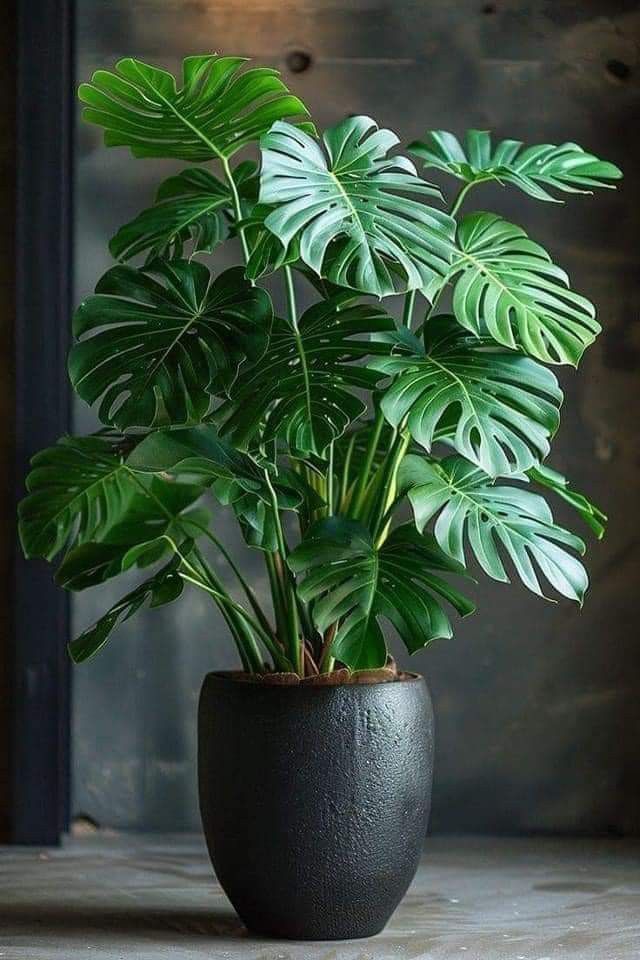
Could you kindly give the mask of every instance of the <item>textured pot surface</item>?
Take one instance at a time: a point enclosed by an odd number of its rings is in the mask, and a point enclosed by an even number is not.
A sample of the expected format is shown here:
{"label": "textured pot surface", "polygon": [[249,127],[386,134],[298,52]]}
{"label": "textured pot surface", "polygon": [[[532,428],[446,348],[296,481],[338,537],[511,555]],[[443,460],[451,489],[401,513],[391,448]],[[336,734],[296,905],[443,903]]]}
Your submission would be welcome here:
{"label": "textured pot surface", "polygon": [[204,680],[199,707],[199,781],[201,814],[208,847],[217,877],[243,922],[256,933],[296,939],[344,939],[370,936],[382,930],[415,875],[427,827],[433,766],[433,715],[427,687],[422,677],[391,683],[336,686],[276,686],[235,682],[223,674],[209,674]]}

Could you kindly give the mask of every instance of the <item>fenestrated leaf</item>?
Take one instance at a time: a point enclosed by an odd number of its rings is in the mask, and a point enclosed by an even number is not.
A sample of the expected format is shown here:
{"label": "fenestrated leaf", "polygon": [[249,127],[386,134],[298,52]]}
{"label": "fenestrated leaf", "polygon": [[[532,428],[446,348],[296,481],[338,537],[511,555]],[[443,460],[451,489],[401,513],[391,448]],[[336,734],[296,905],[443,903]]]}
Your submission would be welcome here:
{"label": "fenestrated leaf", "polygon": [[319,631],[324,632],[333,624],[339,623],[331,653],[354,670],[384,666],[387,656],[386,644],[378,619],[385,618],[393,624],[411,653],[435,639],[452,635],[451,626],[438,598],[447,599],[463,616],[473,611],[473,605],[437,574],[444,572],[461,573],[461,567],[444,553],[431,537],[422,537],[409,525],[398,527],[378,550],[375,546],[369,532],[361,523],[341,517],[332,517],[320,521],[309,530],[304,540],[288,557],[289,566],[295,573],[305,575],[297,590],[303,601],[313,602],[312,617]]}
{"label": "fenestrated leaf", "polygon": [[156,562],[173,551],[167,537],[177,544],[197,539],[208,524],[208,512],[202,507],[193,504],[202,496],[203,487],[166,481],[154,476],[138,478],[137,492],[115,524],[109,527],[98,540],[84,541],[70,550],[65,557],[56,574],[56,582],[68,590],[81,590],[105,581],[135,566],[144,567]]}
{"label": "fenestrated leaf", "polygon": [[381,399],[381,410],[395,428],[405,421],[413,439],[430,451],[435,439],[442,439],[442,425],[447,424],[449,442],[464,456],[493,476],[526,470],[549,453],[549,438],[557,431],[562,394],[554,374],[537,362],[516,353],[498,349],[489,337],[476,338],[465,333],[452,317],[443,315],[429,321],[425,329],[424,344],[416,337],[403,337],[394,356],[370,360],[370,367],[395,378]]}
{"label": "fenestrated leaf", "polygon": [[147,255],[147,262],[151,263],[155,258],[180,259],[183,255],[185,245],[191,245],[191,253],[210,252],[227,236],[227,226],[224,211],[230,209],[232,202],[228,188],[207,171],[200,168],[190,168],[164,181],[158,189],[155,204],[141,212],[136,218],[120,228],[110,242],[109,248],[114,258],[125,261],[143,253]]}
{"label": "fenestrated leaf", "polygon": [[523,143],[517,140],[502,140],[493,147],[490,132],[470,129],[466,134],[464,148],[453,134],[440,130],[428,131],[423,141],[415,141],[409,145],[408,150],[422,159],[426,168],[436,168],[452,174],[468,183],[491,180],[512,184],[536,199],[557,202],[558,198],[549,193],[545,187],[569,193],[590,193],[593,187],[615,188],[611,181],[622,177],[621,171],[612,163],[600,160],[576,144],[569,142],[560,145],[542,144],[522,149]]}
{"label": "fenestrated leaf", "polygon": [[414,198],[441,197],[438,189],[418,178],[413,163],[403,156],[388,157],[388,151],[399,142],[395,133],[380,128],[368,117],[350,117],[323,134],[326,157],[317,141],[295,126],[278,121],[261,140],[263,162],[260,201],[277,207],[264,221],[286,248],[295,237],[299,239],[301,259],[320,275],[337,284],[383,297],[401,291],[427,287],[435,277],[444,277],[450,263],[454,225],[450,216]]}
{"label": "fenestrated leaf", "polygon": [[544,362],[577,364],[585,348],[592,343],[601,328],[595,317],[595,308],[586,298],[570,290],[566,272],[553,263],[544,248],[529,239],[523,230],[493,214],[473,213],[463,218],[458,230],[458,252],[455,256],[450,276],[456,277],[453,298],[453,309],[459,324],[479,335],[487,333],[500,343],[512,348],[518,348]]}
{"label": "fenestrated leaf", "polygon": [[69,643],[68,648],[72,660],[77,663],[90,659],[103,647],[116,627],[130,618],[148,601],[151,608],[171,602],[181,596],[184,584],[178,572],[181,561],[177,556],[160,571],[133,590],[111,607],[109,611],[93,625],[85,630],[75,639]]}
{"label": "fenestrated leaf", "polygon": [[527,471],[528,477],[533,481],[552,490],[561,498],[571,505],[578,513],[599,540],[603,538],[606,528],[607,516],[584,495],[571,489],[568,481],[563,475],[544,464],[539,465]]}
{"label": "fenestrated leaf", "polygon": [[205,265],[192,261],[179,260],[168,262],[157,261],[145,271],[122,265],[110,269],[97,284],[96,294],[83,302],[74,316],[74,332],[79,341],[71,350],[68,367],[74,388],[89,405],[100,400],[98,412],[102,422],[124,429],[133,426],[159,426],[166,423],[181,424],[200,421],[211,409],[212,396],[229,387],[245,357],[254,362],[267,347],[272,310],[268,293],[250,285],[240,268],[231,268],[212,280]]}
{"label": "fenestrated leaf", "polygon": [[187,57],[183,63],[182,87],[178,90],[173,74],[131,58],[122,59],[115,66],[115,72],[97,70],[89,83],[81,84],[77,95],[87,105],[83,113],[83,120],[104,127],[106,146],[128,146],[135,157],[163,157],[198,162],[230,157],[248,143],[258,139],[276,120],[306,116],[307,110],[303,103],[289,92],[276,70],[265,68],[242,70],[245,58],[205,55]]}
{"label": "fenestrated leaf", "polygon": [[272,487],[275,491],[280,509],[297,510],[312,497],[315,507],[321,501],[298,475],[289,470],[275,469],[271,464],[259,463],[252,457],[235,449],[220,439],[214,424],[202,424],[197,427],[179,430],[158,430],[146,437],[129,456],[128,465],[137,471],[171,476],[183,482],[193,482],[209,485],[219,502],[232,507],[238,519],[247,542],[262,549],[274,551],[277,545],[270,490],[265,477],[265,469],[269,472]]}
{"label": "fenestrated leaf", "polygon": [[496,486],[482,470],[460,457],[453,456],[436,463],[410,454],[400,467],[399,486],[408,493],[419,531],[435,516],[434,535],[442,550],[465,566],[465,544],[466,540],[480,565],[492,579],[509,582],[499,550],[503,549],[511,560],[519,577],[528,589],[544,597],[536,568],[560,594],[581,603],[589,582],[583,565],[562,547],[568,547],[582,554],[585,550],[584,543],[575,535],[554,524],[550,509],[542,497],[516,486]]}
{"label": "fenestrated leaf", "polygon": [[285,320],[275,320],[268,350],[257,363],[244,369],[230,392],[230,398],[215,414],[221,425],[221,434],[237,447],[244,447],[252,441],[266,417],[263,438],[265,442],[275,439],[282,440],[296,453],[323,456],[331,441],[340,436],[350,424],[365,412],[366,406],[349,388],[373,389],[382,375],[355,363],[372,353],[387,352],[387,347],[362,338],[395,328],[394,321],[382,311],[369,305],[347,306],[340,310],[340,300],[315,304],[300,318],[297,331]]}
{"label": "fenestrated leaf", "polygon": [[55,446],[39,451],[31,461],[32,468],[26,480],[28,494],[19,505],[19,532],[25,556],[52,560],[64,547],[100,537],[122,517],[139,491],[126,466],[117,440],[109,436],[96,435],[87,437],[62,437]]}

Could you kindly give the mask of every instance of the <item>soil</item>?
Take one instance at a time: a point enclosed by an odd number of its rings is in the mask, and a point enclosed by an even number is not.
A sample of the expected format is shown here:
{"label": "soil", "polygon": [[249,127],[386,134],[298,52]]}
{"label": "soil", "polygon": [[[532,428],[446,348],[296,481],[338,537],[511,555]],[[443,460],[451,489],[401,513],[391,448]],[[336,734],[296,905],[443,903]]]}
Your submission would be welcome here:
{"label": "soil", "polygon": [[386,666],[382,668],[369,670],[351,671],[346,668],[340,668],[328,673],[306,676],[302,678],[297,673],[285,672],[276,672],[261,674],[250,673],[242,671],[231,671],[227,673],[230,678],[239,682],[273,685],[312,685],[310,686],[369,684],[385,683],[416,679],[418,674],[398,670],[394,661],[390,660]]}

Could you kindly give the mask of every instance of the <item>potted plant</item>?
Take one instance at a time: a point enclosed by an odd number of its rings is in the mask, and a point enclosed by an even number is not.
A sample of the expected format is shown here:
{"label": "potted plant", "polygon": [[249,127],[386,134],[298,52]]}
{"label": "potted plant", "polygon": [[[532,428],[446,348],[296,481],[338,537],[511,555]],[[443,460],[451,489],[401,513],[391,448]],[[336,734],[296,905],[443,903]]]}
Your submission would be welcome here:
{"label": "potted plant", "polygon": [[[496,214],[461,209],[473,187],[492,180],[544,201],[613,184],[621,172],[571,143],[528,147],[471,130],[462,145],[452,134],[434,130],[407,149],[426,166],[452,175],[462,185],[449,206],[406,156],[395,151],[399,138],[367,117],[349,117],[318,136],[303,103],[288,91],[275,70],[247,68],[239,57],[196,56],[185,59],[181,86],[165,71],[128,58],[79,87],[86,121],[104,127],[106,146],[127,146],[135,157],[178,158],[189,166],[161,183],[155,202],[117,232],[109,246],[116,261],[75,313],[68,374],[79,397],[95,408],[103,428],[89,437],[67,437],[35,456],[20,514],[21,540],[27,557],[61,558],[55,577],[64,589],[81,590],[133,570],[137,585],[68,646],[74,662],[89,660],[144,603],[157,607],[178,599],[187,584],[206,593],[216,605],[237,646],[241,670],[207,675],[199,704],[200,805],[210,853],[221,883],[247,925],[258,932],[298,938],[361,937],[380,931],[412,880],[427,825],[433,749],[433,716],[424,679],[397,670],[388,653],[381,623],[390,623],[411,653],[452,634],[448,608],[465,617],[474,607],[459,589],[468,562],[498,581],[514,575],[540,596],[547,587],[581,604],[587,585],[581,538],[555,524],[542,488],[570,503],[599,538],[605,516],[545,462],[563,398],[552,366],[577,363],[600,329],[592,303],[570,289],[567,275],[525,231]],[[272,609],[265,609],[216,532],[216,512],[232,509],[247,547],[262,552],[271,589]],[[242,261],[221,273],[215,270],[215,250],[226,238],[238,238]],[[226,560],[238,590],[229,590],[210,561],[212,551]],[[298,310],[302,284],[315,293],[312,307]],[[239,152],[258,145],[261,160],[238,160]],[[287,304],[279,315],[266,284]],[[400,299],[401,320],[388,307]]]}

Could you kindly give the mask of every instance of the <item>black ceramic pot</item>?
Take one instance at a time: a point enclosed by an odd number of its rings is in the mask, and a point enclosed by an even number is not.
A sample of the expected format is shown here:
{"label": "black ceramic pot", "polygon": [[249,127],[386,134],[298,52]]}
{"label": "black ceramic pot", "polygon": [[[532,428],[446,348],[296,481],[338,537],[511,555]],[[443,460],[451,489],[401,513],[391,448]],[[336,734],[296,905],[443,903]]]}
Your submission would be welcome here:
{"label": "black ceramic pot", "polygon": [[219,881],[245,925],[258,934],[294,939],[346,939],[372,936],[382,929],[406,892],[417,868],[427,827],[431,790],[433,751],[433,713],[425,681],[419,677],[391,683],[333,686],[279,686],[233,681],[228,675],[211,673],[205,679],[199,704],[199,782],[201,815],[211,859]]}

